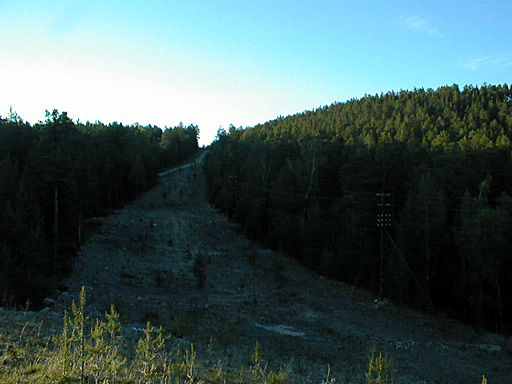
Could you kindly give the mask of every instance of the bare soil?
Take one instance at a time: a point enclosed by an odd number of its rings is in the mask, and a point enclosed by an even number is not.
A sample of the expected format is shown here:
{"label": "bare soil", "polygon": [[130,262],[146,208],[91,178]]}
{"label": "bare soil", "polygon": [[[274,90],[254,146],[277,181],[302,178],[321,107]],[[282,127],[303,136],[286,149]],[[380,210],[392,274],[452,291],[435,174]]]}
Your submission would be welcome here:
{"label": "bare soil", "polygon": [[[293,380],[300,383],[322,383],[330,366],[332,376],[339,383],[363,383],[369,350],[373,345],[390,357],[396,383],[481,383],[483,373],[491,384],[512,384],[512,342],[509,338],[475,329],[445,318],[438,318],[395,305],[390,302],[381,303],[369,292],[338,282],[327,280],[306,269],[293,259],[263,248],[247,239],[237,224],[230,221],[207,202],[204,191],[205,183],[200,165],[194,164],[161,177],[159,184],[131,204],[107,217],[91,220],[90,226],[97,224],[99,228],[86,238],[72,274],[66,282],[69,290],[58,297],[63,308],[77,297],[82,285],[87,289],[89,315],[99,317],[114,303],[120,313],[127,338],[137,339],[146,322],[162,325],[174,343],[194,343],[198,358],[204,366],[215,366],[219,361],[229,370],[246,365],[258,340],[265,360],[275,369],[286,369]],[[205,288],[200,290],[193,268],[197,255],[203,255],[205,263]]]}

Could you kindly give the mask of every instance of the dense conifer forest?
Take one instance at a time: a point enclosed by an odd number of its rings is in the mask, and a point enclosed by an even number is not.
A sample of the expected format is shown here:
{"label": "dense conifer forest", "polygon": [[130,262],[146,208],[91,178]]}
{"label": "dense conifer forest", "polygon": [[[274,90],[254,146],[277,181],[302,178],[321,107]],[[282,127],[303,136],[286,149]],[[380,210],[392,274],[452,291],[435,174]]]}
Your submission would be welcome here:
{"label": "dense conifer forest", "polygon": [[111,208],[119,207],[140,194],[156,182],[157,172],[180,163],[197,152],[199,129],[193,125],[186,127],[182,125],[164,130],[154,126],[90,123],[73,122],[66,112],[55,111],[46,113],[46,120],[32,126],[12,111],[7,118],[0,118],[0,256],[0,300],[2,304],[13,304],[24,305],[27,300],[37,306],[48,292],[58,284],[58,276],[68,271],[82,238],[85,219],[104,214]]}
{"label": "dense conifer forest", "polygon": [[438,89],[418,89],[368,96],[277,119],[248,129],[230,127],[228,131],[220,129],[205,161],[210,200],[242,224],[248,234],[271,248],[284,251],[325,276],[372,289],[377,294],[404,304],[445,313],[496,331],[508,332],[512,330],[512,169],[512,90],[506,85],[484,85],[480,87],[445,86]]}

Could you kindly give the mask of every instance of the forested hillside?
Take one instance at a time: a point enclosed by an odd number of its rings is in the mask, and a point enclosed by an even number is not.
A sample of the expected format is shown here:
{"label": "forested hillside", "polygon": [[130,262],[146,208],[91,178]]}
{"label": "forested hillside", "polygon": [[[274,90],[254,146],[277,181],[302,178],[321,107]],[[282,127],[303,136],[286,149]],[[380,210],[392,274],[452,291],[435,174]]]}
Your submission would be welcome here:
{"label": "forested hillside", "polygon": [[369,96],[278,119],[244,130],[231,127],[228,132],[220,130],[206,157],[205,168],[211,201],[243,224],[247,233],[272,248],[282,250],[326,276],[369,288],[374,292],[406,304],[448,313],[493,330],[508,332],[512,330],[512,190],[512,92],[506,84],[497,86],[485,85],[481,87],[465,86],[462,90],[456,85],[432,89],[419,89]]}
{"label": "forested hillside", "polygon": [[92,123],[76,123],[65,114],[55,110],[46,114],[46,120],[33,125],[23,121],[16,113],[12,113],[6,118],[0,118],[0,256],[0,299],[3,304],[23,304],[28,300],[35,304],[40,303],[48,289],[55,285],[56,277],[67,271],[81,241],[84,219],[103,214],[109,209],[120,206],[144,191],[155,183],[158,172],[181,162],[198,150],[198,128],[192,125],[187,127],[180,126],[162,131],[159,127],[151,126]]}

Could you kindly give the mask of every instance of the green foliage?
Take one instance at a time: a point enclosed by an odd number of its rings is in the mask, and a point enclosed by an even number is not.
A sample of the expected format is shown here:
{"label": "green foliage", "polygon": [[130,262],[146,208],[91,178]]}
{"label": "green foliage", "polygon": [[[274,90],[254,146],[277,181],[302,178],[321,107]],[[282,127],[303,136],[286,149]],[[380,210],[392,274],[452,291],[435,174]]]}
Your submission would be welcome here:
{"label": "green foliage", "polygon": [[197,141],[199,137],[199,130],[197,126],[193,125],[186,127],[181,123],[172,129],[165,129],[161,136],[161,146],[165,151],[164,157],[166,164],[170,165],[178,163],[191,156],[197,151]]}
{"label": "green foliage", "polygon": [[0,119],[0,251],[3,259],[0,265],[0,302],[26,303],[27,298],[39,306],[49,289],[55,289],[49,284],[70,268],[73,255],[80,244],[84,219],[104,214],[109,210],[129,201],[153,185],[157,179],[157,173],[168,167],[176,166],[195,153],[198,148],[197,140],[199,132],[197,126],[168,128],[163,132],[159,127],[134,125],[127,126],[117,123],[106,125],[99,122],[75,123],[66,112],[47,111],[45,120],[32,126],[24,121],[14,112],[6,119]]}
{"label": "green foliage", "polygon": [[268,369],[268,364],[263,358],[263,354],[259,342],[256,342],[256,344],[250,358],[251,363],[251,367],[249,373],[250,377],[255,381],[264,384],[282,384],[290,382],[289,373],[287,370],[281,369],[278,371],[272,371]]}
{"label": "green foliage", "polygon": [[[130,383],[151,384],[162,383],[187,384],[211,382],[216,383],[253,383],[270,384],[299,383],[288,367],[281,367],[276,370],[270,369],[270,364],[266,358],[258,341],[249,355],[248,364],[237,369],[219,360],[212,362],[211,355],[202,360],[197,356],[193,343],[187,350],[178,345],[174,348],[169,348],[169,337],[165,336],[162,328],[157,328],[148,323],[135,345],[124,338],[118,314],[112,305],[104,320],[96,319],[89,319],[86,313],[86,291],[82,289],[78,305],[72,304],[70,316],[65,311],[63,327],[60,333],[49,340],[41,334],[43,323],[23,327],[21,333],[4,331],[1,335],[3,347],[3,352],[0,358],[0,383],[92,383],[96,384],[117,383]],[[370,357],[364,372],[359,371],[357,376],[365,377],[367,384],[394,383],[393,372],[389,359],[373,347],[370,351]],[[322,383],[329,384],[337,382],[329,367],[327,374]],[[55,331],[52,326],[42,333],[51,334]],[[482,376],[482,384],[486,384],[487,380]],[[21,317],[26,321],[26,313]]]}
{"label": "green foliage", "polygon": [[83,383],[191,383],[195,382],[195,361],[196,357],[193,346],[183,354],[179,347],[174,357],[170,356],[166,349],[166,341],[170,338],[165,336],[161,327],[156,329],[148,322],[142,336],[137,343],[134,354],[131,360],[124,356],[126,348],[123,342],[122,331],[118,313],[112,305],[109,313],[104,314],[106,321],[95,319],[91,323],[85,314],[86,294],[83,287],[78,305],[72,303],[71,316],[65,313],[62,333],[54,338],[56,350],[46,351],[41,360],[45,378],[51,382],[60,383],[78,382]]}
{"label": "green foliage", "polygon": [[258,341],[257,341],[255,345],[254,349],[251,355],[251,362],[254,366],[258,366],[261,365],[262,361],[262,354],[261,347]]}
{"label": "green foliage", "polygon": [[137,355],[137,368],[138,374],[142,382],[148,382],[154,378],[158,377],[159,373],[163,371],[164,366],[164,362],[159,358],[164,348],[165,342],[165,337],[164,339],[162,328],[157,329],[158,336],[154,337],[152,336],[155,331],[148,321],[146,327],[144,330],[144,338],[139,339],[136,351]]}
{"label": "green foliage", "polygon": [[365,374],[367,384],[376,384],[393,383],[394,381],[391,370],[391,366],[387,355],[383,355],[381,351],[377,356],[376,346],[370,350],[370,356]]}
{"label": "green foliage", "polygon": [[110,380],[116,381],[126,368],[126,358],[121,357],[120,350],[122,338],[119,315],[112,305],[109,313],[105,314],[107,322],[96,319],[92,324],[88,334],[89,320],[85,314],[86,296],[85,288],[83,287],[81,293],[78,307],[73,301],[71,309],[71,316],[65,313],[62,333],[53,339],[58,349],[50,353],[48,358],[59,363],[61,369],[47,369],[46,376],[51,382],[78,382],[83,383],[93,380],[96,384]]}
{"label": "green foliage", "polygon": [[147,188],[146,171],[145,164],[144,166],[144,161],[141,156],[136,156],[133,164],[130,170],[128,177],[134,189],[134,193],[137,197],[139,193]]}
{"label": "green foliage", "polygon": [[[210,200],[227,214],[240,222],[248,235],[271,248],[284,251],[313,269],[328,276],[378,291],[382,266],[385,295],[403,302],[463,315],[466,320],[497,330],[510,330],[512,326],[512,310],[503,304],[512,299],[512,261],[509,256],[510,244],[504,234],[511,231],[510,210],[499,202],[501,193],[512,195],[512,161],[510,141],[512,137],[512,92],[507,84],[495,86],[486,85],[479,88],[468,86],[461,89],[456,85],[433,89],[393,92],[339,103],[271,121],[245,130],[232,127],[228,131],[220,130],[206,157],[204,166]],[[388,204],[392,225],[384,231],[383,260],[381,265],[380,231],[376,226],[380,202],[376,196],[381,193],[389,194]],[[483,199],[480,203],[463,204],[465,192]],[[488,208],[480,207],[485,200]]]}
{"label": "green foliage", "polygon": [[460,287],[466,291],[461,295],[464,302],[464,310],[476,321],[483,324],[489,316],[495,321],[496,330],[502,330],[504,318],[503,296],[502,291],[507,279],[511,261],[509,251],[512,245],[509,233],[512,222],[512,199],[507,193],[502,193],[497,200],[496,208],[489,206],[487,199],[487,186],[481,184],[481,194],[477,197],[472,197],[466,192],[460,211],[461,227],[457,238],[460,249],[461,271],[459,278]]}
{"label": "green foliage", "polygon": [[[389,274],[390,285],[395,284],[394,288],[397,292],[396,297],[401,297],[405,302],[414,303],[422,303],[424,307],[431,298],[423,297],[425,292],[430,292],[433,278],[432,272],[437,270],[440,263],[443,258],[444,250],[439,246],[445,243],[447,236],[447,216],[444,193],[435,179],[430,169],[421,175],[417,185],[410,191],[400,214],[400,227],[397,235],[402,253],[406,256],[406,262],[422,286],[417,286],[402,262],[391,266],[400,270]],[[407,296],[396,286],[405,284],[411,286]]]}

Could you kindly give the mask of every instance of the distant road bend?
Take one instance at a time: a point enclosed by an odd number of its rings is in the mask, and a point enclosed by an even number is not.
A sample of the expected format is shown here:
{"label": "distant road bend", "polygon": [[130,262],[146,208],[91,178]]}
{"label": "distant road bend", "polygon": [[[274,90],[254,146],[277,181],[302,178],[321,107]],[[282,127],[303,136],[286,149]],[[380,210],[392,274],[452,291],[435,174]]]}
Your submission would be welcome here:
{"label": "distant road bend", "polygon": [[192,162],[178,167],[172,168],[160,173],[158,173],[158,176],[161,177],[171,174],[177,171],[183,170],[196,165],[201,164],[204,158],[208,151],[206,149],[196,160]]}

